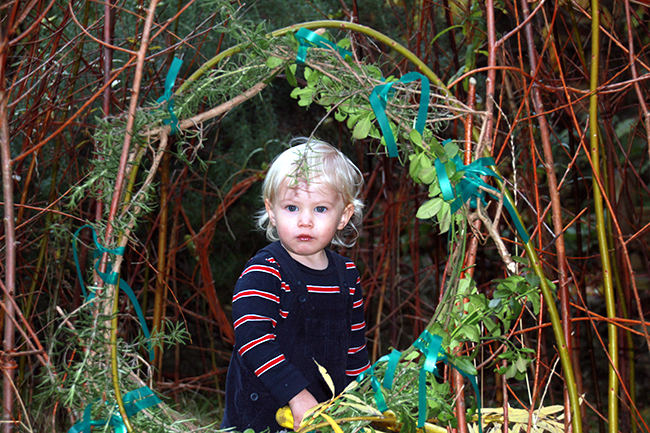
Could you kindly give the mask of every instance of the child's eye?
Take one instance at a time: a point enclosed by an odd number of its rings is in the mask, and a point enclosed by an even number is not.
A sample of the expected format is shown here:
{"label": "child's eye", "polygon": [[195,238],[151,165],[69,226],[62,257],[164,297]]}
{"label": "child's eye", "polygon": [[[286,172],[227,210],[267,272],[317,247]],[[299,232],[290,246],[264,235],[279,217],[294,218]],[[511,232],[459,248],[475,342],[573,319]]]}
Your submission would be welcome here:
{"label": "child's eye", "polygon": [[325,206],[319,206],[315,207],[315,212],[319,213],[323,213],[327,211],[327,207]]}
{"label": "child's eye", "polygon": [[294,212],[298,210],[298,207],[295,205],[288,205],[284,208],[290,212]]}

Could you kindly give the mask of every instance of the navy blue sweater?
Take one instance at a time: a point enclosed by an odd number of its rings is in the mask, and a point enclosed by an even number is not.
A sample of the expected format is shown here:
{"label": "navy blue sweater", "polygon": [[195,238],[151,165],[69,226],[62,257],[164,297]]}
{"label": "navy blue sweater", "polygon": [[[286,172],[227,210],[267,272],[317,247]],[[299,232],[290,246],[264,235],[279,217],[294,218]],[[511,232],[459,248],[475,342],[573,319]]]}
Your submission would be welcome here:
{"label": "navy blue sweater", "polygon": [[363,299],[358,271],[352,261],[326,249],[329,265],[325,270],[313,270],[293,260],[279,242],[275,242],[259,252],[247,263],[235,286],[232,305],[236,341],[228,373],[226,388],[226,410],[222,427],[235,427],[241,431],[249,427],[259,432],[269,426],[271,432],[280,430],[274,420],[275,411],[306,387],[321,402],[333,396],[319,374],[315,362],[325,367],[335,383],[336,393],[340,393],[349,382],[370,366],[366,347]]}

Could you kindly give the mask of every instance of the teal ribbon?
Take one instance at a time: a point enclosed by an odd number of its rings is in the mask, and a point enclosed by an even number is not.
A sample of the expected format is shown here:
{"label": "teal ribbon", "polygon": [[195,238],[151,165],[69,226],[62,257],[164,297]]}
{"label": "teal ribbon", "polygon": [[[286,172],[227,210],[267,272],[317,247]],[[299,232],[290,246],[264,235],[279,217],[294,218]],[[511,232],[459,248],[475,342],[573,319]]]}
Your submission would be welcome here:
{"label": "teal ribbon", "polygon": [[[426,373],[437,374],[437,362],[442,361],[457,371],[471,383],[477,398],[479,433],[482,433],[481,400],[476,377],[462,370],[450,362],[445,351],[441,349],[442,343],[442,336],[434,335],[425,330],[412,345],[426,357],[419,373],[418,398],[418,428],[423,428],[427,418],[426,379]],[[381,389],[383,387],[391,390],[397,365],[401,355],[400,351],[394,349],[389,355],[384,355],[379,359],[367,370],[357,376],[357,381],[361,382],[365,377],[370,376],[371,385],[373,389],[375,402],[378,410],[384,413],[388,408]],[[381,385],[374,372],[377,365],[383,362],[387,362],[386,371]]]}
{"label": "teal ribbon", "polygon": [[157,395],[147,386],[143,386],[143,387],[133,390],[123,396],[123,400],[126,413],[129,417],[140,411],[159,404],[162,402]]}
{"label": "teal ribbon", "polygon": [[397,365],[401,355],[401,352],[395,349],[394,348],[388,356],[386,371],[384,377],[382,384],[385,388],[391,390]]}
{"label": "teal ribbon", "polygon": [[295,33],[295,37],[299,43],[299,46],[297,51],[296,62],[303,64],[305,62],[307,54],[307,50],[312,47],[331,49],[338,52],[343,58],[352,57],[352,53],[336,45],[336,44],[312,31],[305,28],[301,28]]}
{"label": "teal ribbon", "polygon": [[438,360],[438,354],[440,350],[442,339],[439,335],[433,335],[425,330],[414,343],[414,346],[422,352],[425,356],[425,360],[419,372],[418,407],[418,428],[422,428],[426,420],[427,409],[426,388],[426,372],[433,373],[436,371],[436,364]]}
{"label": "teal ribbon", "polygon": [[388,361],[388,356],[384,355],[373,364],[370,369],[363,372],[357,376],[357,381],[360,382],[367,376],[370,376],[371,385],[373,389],[374,393],[374,397],[377,408],[380,412],[385,412],[388,408],[386,404],[385,399],[381,390],[380,383],[375,374],[374,370],[378,363]]}
{"label": "teal ribbon", "polygon": [[457,371],[464,377],[468,379],[472,385],[477,398],[478,414],[479,433],[482,433],[481,400],[476,377],[462,370],[449,361],[448,356],[444,350],[441,350],[442,337],[438,335],[432,335],[429,331],[425,330],[413,344],[421,353],[425,355],[425,360],[420,370],[419,379],[419,390],[418,394],[419,398],[418,422],[417,427],[421,429],[426,421],[427,402],[426,399],[426,373],[436,373],[437,369],[436,365],[438,361],[442,361]]}
{"label": "teal ribbon", "polygon": [[88,227],[92,232],[93,241],[96,247],[93,252],[94,268],[96,273],[108,284],[116,284],[120,276],[114,272],[103,272],[99,270],[101,256],[105,253],[109,254],[122,255],[124,254],[124,247],[119,247],[111,249],[105,247],[99,243],[95,229],[90,225],[86,224],[77,229],[72,239],[73,247],[73,255],[75,262],[78,277],[84,298],[88,301],[93,299],[95,297],[95,293],[89,289],[90,293],[87,293],[86,288],[84,284],[84,280],[79,263],[77,249],[77,241],[80,231]]}
{"label": "teal ribbon", "polygon": [[[373,364],[370,369],[363,372],[357,377],[357,381],[361,382],[366,376],[370,376],[371,385],[373,389],[375,402],[379,411],[384,412],[388,409],[385,399],[381,390],[381,386],[387,389],[391,389],[393,383],[394,375],[401,353],[400,351],[394,349],[389,355],[384,355]],[[386,371],[381,385],[374,372],[377,364],[387,362]]]}
{"label": "teal ribbon", "polygon": [[418,113],[416,120],[415,128],[422,137],[426,121],[428,106],[430,95],[430,84],[427,77],[417,72],[409,72],[403,76],[400,80],[376,86],[373,90],[369,98],[370,103],[385,140],[387,150],[389,157],[397,157],[398,155],[394,136],[385,112],[388,98],[392,95],[393,91],[392,86],[396,83],[408,83],[420,79],[422,88],[420,97]]}
{"label": "teal ribbon", "polygon": [[[486,204],[484,193],[479,187],[484,188],[495,200],[499,195],[499,191],[482,180],[480,176],[489,176],[501,179],[489,166],[495,165],[494,159],[490,157],[481,158],[474,161],[468,165],[464,165],[460,157],[456,156],[445,164],[438,159],[434,160],[434,164],[443,198],[447,201],[453,200],[450,205],[452,214],[458,211],[465,202],[470,201],[470,206],[475,207],[479,198],[482,203]],[[508,212],[520,238],[526,244],[529,239],[528,233],[519,218],[515,209],[509,200],[503,199],[504,206]],[[454,172],[464,171],[463,176],[456,186],[455,191],[449,179],[445,165],[450,165]]]}
{"label": "teal ribbon", "polygon": [[127,296],[132,304],[141,326],[148,345],[149,359],[151,363],[155,360],[155,353],[151,344],[151,337],[143,312],[135,294],[127,282],[120,278],[118,273],[112,271],[112,265],[110,261],[106,265],[109,270],[106,272],[101,272],[99,268],[101,260],[101,256],[105,253],[119,255],[123,255],[124,251],[124,247],[119,247],[112,249],[106,248],[99,243],[95,229],[89,225],[85,225],[77,229],[73,237],[73,255],[75,262],[77,273],[84,297],[86,301],[92,301],[96,294],[91,290],[87,293],[78,258],[77,247],[77,241],[80,231],[85,228],[91,229],[94,243],[96,248],[93,252],[94,268],[97,273],[105,283],[118,286]]}
{"label": "teal ribbon", "polygon": [[165,78],[164,90],[164,94],[155,101],[159,104],[167,101],[167,110],[170,114],[170,118],[164,119],[163,123],[167,125],[171,124],[171,135],[175,134],[178,130],[178,119],[174,111],[174,103],[172,91],[174,85],[181,66],[183,62],[183,60],[175,56]]}
{"label": "teal ribbon", "polygon": [[[94,403],[90,403],[86,407],[81,421],[74,424],[68,431],[68,433],[90,433],[93,426],[102,427],[107,425],[111,426],[114,433],[127,433],[126,425],[119,412],[117,404],[114,409],[114,412],[109,419],[103,419],[91,420],[92,407]],[[123,399],[126,412],[129,417],[140,411],[161,403],[161,401],[153,392],[149,387],[145,386],[132,391],[123,396]]]}

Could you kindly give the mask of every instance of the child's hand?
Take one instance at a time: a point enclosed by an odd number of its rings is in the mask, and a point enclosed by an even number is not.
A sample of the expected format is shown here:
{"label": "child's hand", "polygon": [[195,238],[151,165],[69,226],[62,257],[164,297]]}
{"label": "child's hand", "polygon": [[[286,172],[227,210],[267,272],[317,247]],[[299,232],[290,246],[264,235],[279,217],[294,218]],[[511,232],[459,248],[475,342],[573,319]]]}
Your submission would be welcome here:
{"label": "child's hand", "polygon": [[303,389],[302,391],[292,398],[289,402],[289,406],[293,415],[294,423],[294,429],[296,432],[299,428],[304,415],[307,410],[317,405],[318,403],[316,399],[313,396],[307,389]]}

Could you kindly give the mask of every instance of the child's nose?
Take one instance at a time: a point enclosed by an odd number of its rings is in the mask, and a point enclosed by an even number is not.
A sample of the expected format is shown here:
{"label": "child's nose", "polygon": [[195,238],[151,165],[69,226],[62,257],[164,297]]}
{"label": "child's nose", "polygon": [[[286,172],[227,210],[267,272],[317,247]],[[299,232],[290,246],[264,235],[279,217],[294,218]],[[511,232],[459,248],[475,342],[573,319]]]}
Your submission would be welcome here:
{"label": "child's nose", "polygon": [[310,212],[309,212],[304,211],[299,213],[298,224],[301,226],[311,226],[313,222],[312,220],[312,216]]}

